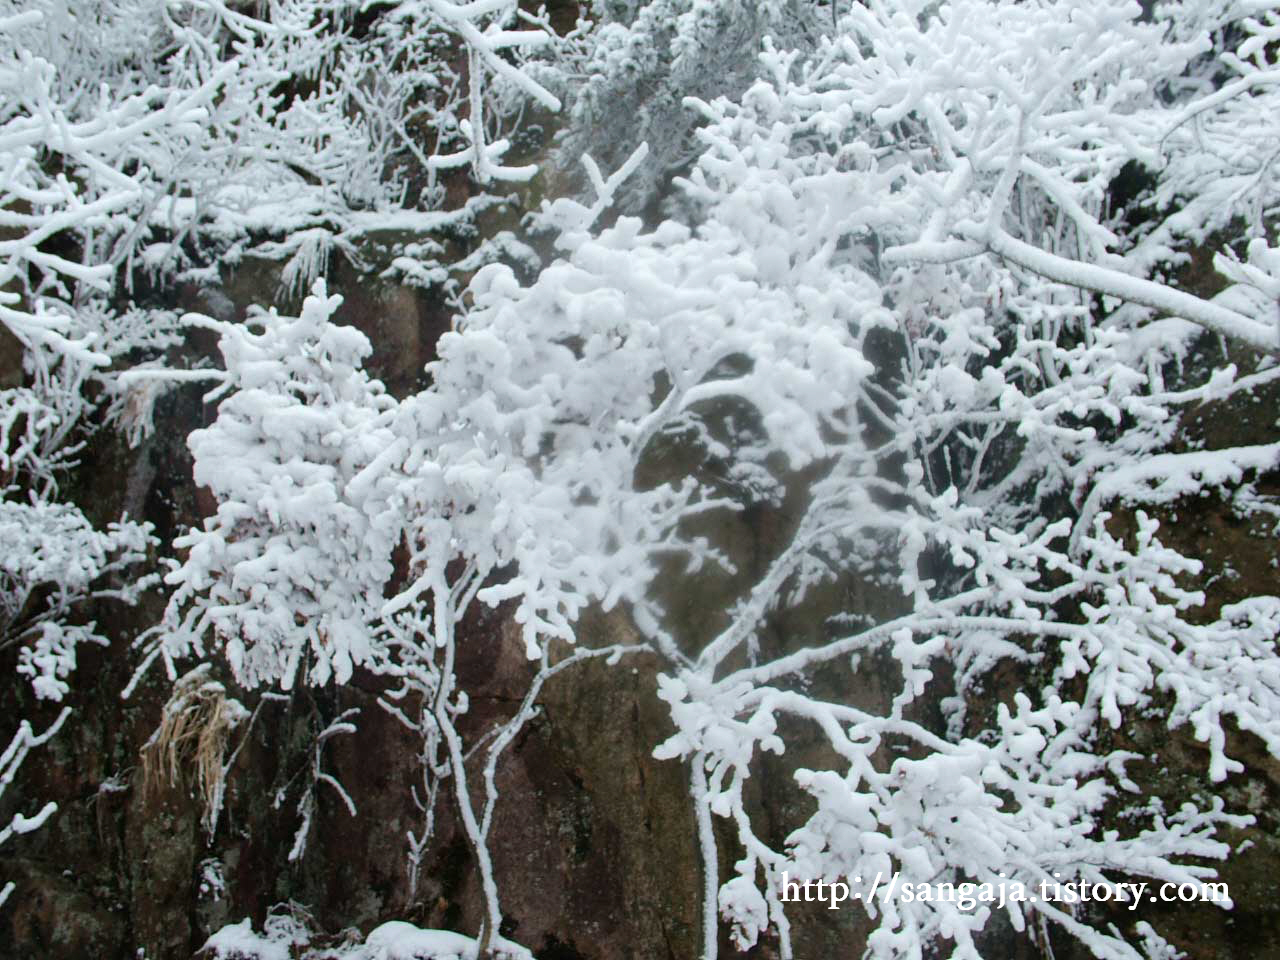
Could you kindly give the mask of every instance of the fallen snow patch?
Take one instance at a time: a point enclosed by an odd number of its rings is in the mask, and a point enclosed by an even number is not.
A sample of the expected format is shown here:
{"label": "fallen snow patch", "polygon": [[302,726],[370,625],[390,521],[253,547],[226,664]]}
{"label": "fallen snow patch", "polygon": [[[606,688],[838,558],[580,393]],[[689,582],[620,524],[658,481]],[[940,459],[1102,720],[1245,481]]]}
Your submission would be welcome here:
{"label": "fallen snow patch", "polygon": [[[226,926],[209,938],[203,949],[209,960],[291,960],[294,956],[307,960],[477,960],[480,945],[476,939],[451,931],[421,928],[407,922],[392,921],[375,928],[363,942],[325,947],[312,943],[316,939],[325,939],[313,934],[291,916],[272,915],[267,921],[261,934],[253,930],[250,919]],[[522,946],[499,937],[495,953],[499,960],[533,960],[532,954]]]}

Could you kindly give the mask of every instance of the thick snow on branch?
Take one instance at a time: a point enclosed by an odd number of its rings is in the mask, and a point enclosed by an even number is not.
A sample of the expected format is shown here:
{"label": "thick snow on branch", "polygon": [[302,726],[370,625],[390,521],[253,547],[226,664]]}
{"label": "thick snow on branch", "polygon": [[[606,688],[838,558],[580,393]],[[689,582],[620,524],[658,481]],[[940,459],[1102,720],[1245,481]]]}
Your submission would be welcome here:
{"label": "thick snow on branch", "polygon": [[395,442],[387,424],[395,403],[360,368],[371,347],[362,333],[329,322],[342,298],[327,296],[321,280],[297,318],[262,313],[250,327],[216,323],[228,378],[219,391],[234,390],[221,404],[215,424],[190,436],[196,482],[211,489],[220,502],[216,515],[175,543],[188,551],[186,563],[166,578],[176,588],[169,609],[176,630],[167,642],[172,652],[201,651],[205,633],[211,631],[243,684],[279,680],[287,689],[294,681],[305,654],[313,658],[303,671],[310,682],[346,681],[355,665],[370,659],[369,624],[380,603],[381,586],[391,577],[391,554],[399,535],[387,485],[378,477]]}
{"label": "thick snow on branch", "polygon": [[520,14],[516,0],[478,0],[460,5],[444,0],[409,0],[399,5],[392,17],[402,18],[424,17],[439,22],[462,39],[469,54],[468,77],[468,116],[457,122],[469,145],[468,149],[452,154],[440,154],[429,159],[429,169],[434,170],[470,165],[476,179],[483,184],[494,180],[518,182],[528,181],[536,172],[535,166],[511,167],[499,162],[511,145],[504,138],[490,142],[487,138],[485,95],[486,75],[492,74],[547,110],[560,111],[561,101],[528,73],[504,58],[505,51],[535,49],[553,44],[557,38],[536,22],[533,29],[513,30],[503,28]]}

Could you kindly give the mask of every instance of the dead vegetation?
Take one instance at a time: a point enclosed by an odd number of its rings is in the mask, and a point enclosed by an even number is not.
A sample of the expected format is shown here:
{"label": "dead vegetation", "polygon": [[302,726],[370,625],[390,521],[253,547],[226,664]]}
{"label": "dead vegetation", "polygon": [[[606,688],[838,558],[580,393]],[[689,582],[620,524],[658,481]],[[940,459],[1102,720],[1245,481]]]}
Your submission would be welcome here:
{"label": "dead vegetation", "polygon": [[236,700],[228,696],[223,684],[209,677],[210,665],[204,664],[180,678],[164,708],[161,724],[141,750],[144,789],[149,796],[156,796],[168,788],[191,787],[201,799],[203,808],[202,822],[207,832],[213,834],[222,807],[227,775],[234,757],[226,758],[231,732],[249,718],[249,712]]}

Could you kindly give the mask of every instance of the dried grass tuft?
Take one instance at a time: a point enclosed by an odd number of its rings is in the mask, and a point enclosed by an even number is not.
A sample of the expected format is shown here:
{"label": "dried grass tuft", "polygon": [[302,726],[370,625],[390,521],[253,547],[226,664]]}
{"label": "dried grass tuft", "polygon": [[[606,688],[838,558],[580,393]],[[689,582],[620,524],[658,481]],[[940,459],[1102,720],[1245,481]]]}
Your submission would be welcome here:
{"label": "dried grass tuft", "polygon": [[228,697],[224,685],[208,678],[210,664],[204,664],[180,678],[165,706],[161,724],[141,751],[145,792],[152,797],[168,787],[179,787],[185,783],[184,771],[194,768],[194,783],[204,806],[203,826],[212,835],[222,806],[227,768],[225,760],[231,732],[249,715],[237,700]]}

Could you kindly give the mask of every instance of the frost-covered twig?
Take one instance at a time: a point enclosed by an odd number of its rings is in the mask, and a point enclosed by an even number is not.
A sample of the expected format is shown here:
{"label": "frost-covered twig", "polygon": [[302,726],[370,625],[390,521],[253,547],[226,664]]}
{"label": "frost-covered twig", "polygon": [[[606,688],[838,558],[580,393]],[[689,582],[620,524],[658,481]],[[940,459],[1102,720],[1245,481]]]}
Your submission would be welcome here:
{"label": "frost-covered twig", "polygon": [[[0,756],[0,798],[11,787],[18,772],[32,749],[42,746],[58,732],[71,713],[71,707],[63,707],[56,719],[42,734],[36,735],[28,721],[22,720],[17,731]],[[15,813],[11,821],[0,830],[0,846],[16,834],[25,834],[40,828],[57,810],[57,803],[49,801],[35,814],[30,817]],[[11,896],[16,885],[10,880],[0,890],[0,906]]]}
{"label": "frost-covered twig", "polygon": [[[358,727],[347,719],[359,714],[359,708],[351,708],[343,712],[325,727],[313,740],[306,784],[296,808],[300,820],[288,858],[290,862],[300,860],[305,852],[315,813],[317,800],[317,787],[322,783],[328,784],[337,794],[352,817],[357,816],[357,809],[349,794],[339,781],[323,769],[323,752],[325,743],[334,736],[355,734]],[[282,790],[276,797],[276,807],[280,805],[284,795]]]}

